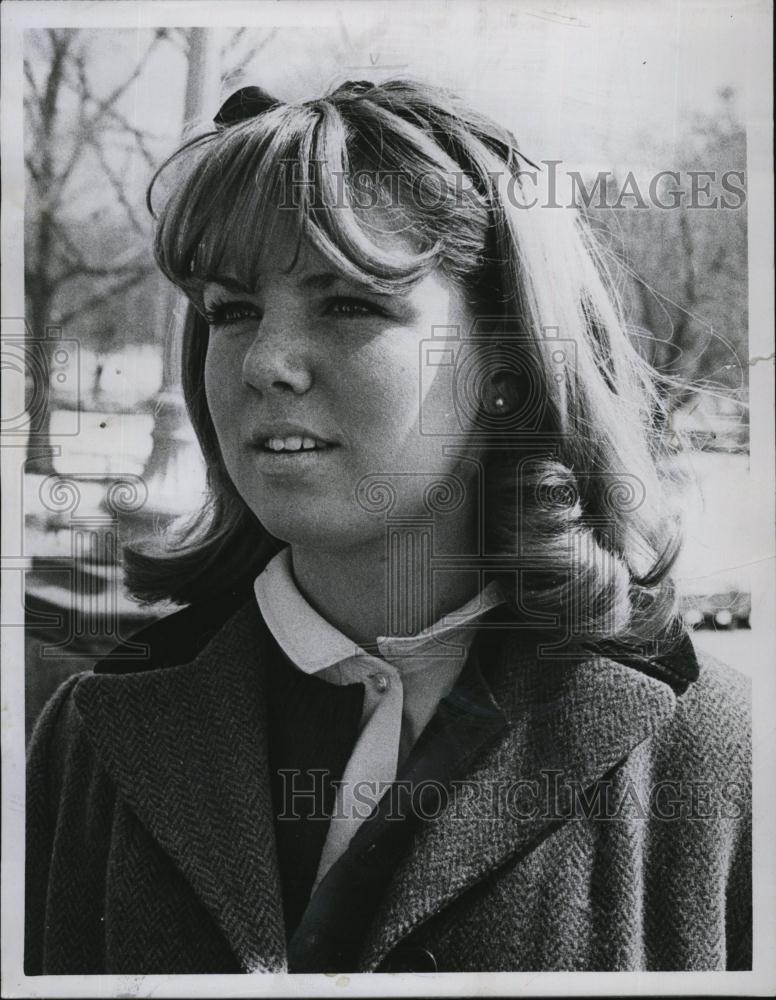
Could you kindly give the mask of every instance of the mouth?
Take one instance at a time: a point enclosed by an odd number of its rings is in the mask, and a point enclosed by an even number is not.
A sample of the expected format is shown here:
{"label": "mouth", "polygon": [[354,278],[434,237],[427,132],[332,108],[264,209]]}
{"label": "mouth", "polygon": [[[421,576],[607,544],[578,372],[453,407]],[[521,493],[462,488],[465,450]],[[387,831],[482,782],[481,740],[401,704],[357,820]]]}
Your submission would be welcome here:
{"label": "mouth", "polygon": [[341,446],[336,442],[328,441],[312,436],[297,434],[288,434],[282,437],[275,435],[269,437],[261,434],[253,437],[250,442],[250,449],[253,455],[256,468],[263,474],[271,476],[287,476],[293,473],[295,483],[299,474],[313,472],[329,465],[333,455]]}
{"label": "mouth", "polygon": [[293,457],[300,457],[330,451],[338,447],[336,443],[322,440],[311,436],[292,435],[285,437],[274,436],[254,438],[251,443],[253,448],[264,454],[282,458]]}

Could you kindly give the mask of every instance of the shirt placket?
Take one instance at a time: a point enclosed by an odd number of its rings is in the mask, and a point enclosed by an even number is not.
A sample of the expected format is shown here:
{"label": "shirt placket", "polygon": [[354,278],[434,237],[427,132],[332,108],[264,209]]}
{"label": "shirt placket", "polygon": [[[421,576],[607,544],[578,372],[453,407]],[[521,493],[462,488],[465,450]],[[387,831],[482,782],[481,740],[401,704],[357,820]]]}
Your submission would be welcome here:
{"label": "shirt placket", "polygon": [[403,690],[400,674],[393,665],[365,654],[345,664],[341,676],[349,682],[361,682],[366,686],[361,731],[337,789],[334,809],[314,884],[313,891],[348,845],[356,831],[376,805],[387,787],[396,778],[402,720]]}

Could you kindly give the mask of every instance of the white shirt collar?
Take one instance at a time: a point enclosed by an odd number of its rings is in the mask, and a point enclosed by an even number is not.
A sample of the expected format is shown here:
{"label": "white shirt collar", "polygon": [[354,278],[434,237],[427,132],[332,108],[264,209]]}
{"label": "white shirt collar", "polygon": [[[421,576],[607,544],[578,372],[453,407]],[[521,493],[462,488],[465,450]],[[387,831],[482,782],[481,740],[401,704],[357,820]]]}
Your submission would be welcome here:
{"label": "white shirt collar", "polygon": [[[264,620],[281,648],[293,663],[306,673],[314,673],[354,656],[369,656],[364,650],[316,612],[300,592],[293,577],[290,547],[286,547],[270,561],[254,583],[255,595]],[[456,611],[442,617],[433,625],[414,636],[377,637],[377,646],[385,660],[413,656],[426,646],[433,650],[436,639],[446,636],[472,622],[504,600],[497,583],[493,581]]]}

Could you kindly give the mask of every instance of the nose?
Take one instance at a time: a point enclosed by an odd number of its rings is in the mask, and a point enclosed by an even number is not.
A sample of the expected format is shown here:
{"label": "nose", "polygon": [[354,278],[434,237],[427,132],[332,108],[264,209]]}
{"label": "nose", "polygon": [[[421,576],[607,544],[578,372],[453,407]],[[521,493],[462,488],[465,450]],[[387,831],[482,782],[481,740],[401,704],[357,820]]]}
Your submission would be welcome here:
{"label": "nose", "polygon": [[243,359],[242,374],[244,383],[261,393],[290,391],[296,394],[303,394],[312,386],[312,376],[306,335],[291,322],[283,323],[264,314]]}

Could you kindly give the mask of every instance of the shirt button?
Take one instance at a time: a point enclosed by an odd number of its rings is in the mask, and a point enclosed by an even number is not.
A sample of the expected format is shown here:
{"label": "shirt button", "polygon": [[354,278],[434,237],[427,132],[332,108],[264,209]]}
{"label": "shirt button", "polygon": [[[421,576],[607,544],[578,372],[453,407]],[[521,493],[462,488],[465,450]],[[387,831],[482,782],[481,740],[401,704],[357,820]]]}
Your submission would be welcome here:
{"label": "shirt button", "polygon": [[378,692],[383,693],[388,690],[390,683],[389,678],[385,675],[381,673],[373,675],[374,686]]}

